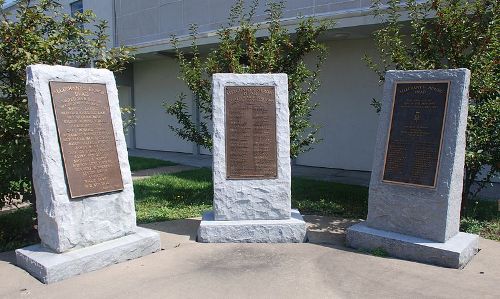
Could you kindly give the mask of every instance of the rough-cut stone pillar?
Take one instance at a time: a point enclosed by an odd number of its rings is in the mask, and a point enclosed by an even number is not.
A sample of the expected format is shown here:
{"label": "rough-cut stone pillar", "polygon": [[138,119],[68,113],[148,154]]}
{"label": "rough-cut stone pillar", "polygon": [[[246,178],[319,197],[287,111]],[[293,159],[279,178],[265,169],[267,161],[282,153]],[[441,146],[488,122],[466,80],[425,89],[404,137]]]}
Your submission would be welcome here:
{"label": "rough-cut stone pillar", "polygon": [[[214,192],[214,211],[203,214],[203,219],[199,229],[198,240],[202,242],[304,242],[306,232],[306,225],[298,211],[291,209],[291,186],[290,141],[287,74],[213,74],[213,170]],[[255,112],[249,111],[249,117],[264,122],[257,124],[238,124],[253,132],[260,130],[272,130],[276,136],[267,136],[273,143],[262,149],[249,149],[246,137],[241,142],[246,144],[244,157],[237,157],[239,153],[233,153],[235,161],[228,161],[229,142],[239,142],[228,138],[228,130],[235,129],[228,119],[228,89],[233,87],[242,89],[233,102]],[[237,178],[232,178],[229,172],[228,163],[249,163],[248,172],[240,174]],[[257,106],[253,108],[248,108],[249,103],[239,103],[236,101],[264,101],[274,100],[272,107]],[[273,153],[267,166],[254,161],[260,159],[259,150]],[[249,95],[254,87],[262,87],[253,95]],[[264,172],[264,167],[267,171],[267,175],[256,177]],[[270,127],[275,118],[275,127]],[[250,133],[249,138],[258,138]]]}
{"label": "rough-cut stone pillar", "polygon": [[[62,66],[32,65],[27,68],[27,92],[29,100],[30,122],[30,134],[33,156],[33,176],[34,188],[37,199],[38,229],[42,244],[16,250],[17,264],[45,283],[51,283],[71,276],[101,268],[111,264],[151,253],[160,249],[160,241],[157,233],[137,227],[134,205],[134,195],[126,145],[123,131],[117,90],[113,73],[103,69],[80,69]],[[96,83],[105,85],[116,147],[119,168],[123,185],[122,190],[74,198],[70,194],[64,165],[73,161],[64,161],[62,153],[49,82],[68,82],[78,84]],[[87,159],[93,161],[91,154]],[[80,134],[75,130],[76,138]]]}
{"label": "rough-cut stone pillar", "polygon": [[[478,250],[478,236],[459,232],[459,222],[465,152],[465,133],[467,122],[468,100],[468,92],[470,73],[467,69],[449,70],[407,71],[389,71],[386,75],[381,112],[369,192],[369,208],[367,221],[353,226],[347,230],[347,242],[351,247],[368,249],[383,248],[392,256],[449,267],[458,268],[464,266]],[[444,114],[442,125],[431,129],[431,122],[440,117],[438,111],[440,105],[428,100],[437,93],[447,97],[447,101],[443,104]],[[414,91],[414,101],[396,105],[396,84],[407,84],[401,93]],[[388,167],[388,148],[393,145],[400,154],[401,162],[391,162]],[[400,125],[396,122],[396,109],[403,109],[407,113]],[[440,145],[438,151],[433,151],[430,145],[432,134],[441,138],[436,140]],[[421,160],[408,169],[406,162],[410,159]],[[439,91],[433,83],[448,86],[447,90]],[[430,174],[430,183],[417,183]],[[414,152],[407,158],[403,153]],[[394,134],[394,142],[390,142],[391,134]],[[384,176],[388,171],[393,173]],[[427,86],[429,92],[424,91]]]}

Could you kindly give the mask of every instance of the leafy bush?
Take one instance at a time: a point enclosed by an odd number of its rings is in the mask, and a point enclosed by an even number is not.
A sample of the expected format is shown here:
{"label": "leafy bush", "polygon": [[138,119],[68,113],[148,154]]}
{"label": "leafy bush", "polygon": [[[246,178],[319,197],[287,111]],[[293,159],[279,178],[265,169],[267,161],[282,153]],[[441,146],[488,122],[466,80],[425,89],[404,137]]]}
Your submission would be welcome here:
{"label": "leafy bush", "polygon": [[[107,26],[105,21],[97,21],[95,16],[90,10],[71,16],[63,12],[62,8],[55,0],[41,0],[34,4],[27,0],[22,0],[17,3],[16,15],[10,15],[4,10],[0,8],[1,21],[0,26],[0,111],[0,208],[17,200],[34,200],[31,184],[31,149],[28,132],[29,126],[29,120],[27,102],[25,91],[26,79],[25,70],[27,66],[33,64],[68,65],[78,67],[87,67],[93,64],[97,67],[118,71],[123,70],[126,64],[131,61],[130,48],[124,47],[107,49],[106,44],[108,37],[105,32]],[[4,5],[4,1],[0,0],[0,7]]]}
{"label": "leafy bush", "polygon": [[0,214],[0,252],[16,249],[22,247],[39,242],[38,234],[35,228],[35,213],[33,207],[28,207],[16,210],[12,212],[4,213]]}
{"label": "leafy bush", "polygon": [[478,200],[470,203],[461,220],[460,226],[460,230],[470,233],[478,234],[485,238],[500,241],[500,212],[498,204],[496,201]]}
{"label": "leafy bush", "polygon": [[[300,21],[293,35],[280,22],[284,6],[283,2],[268,4],[267,22],[254,24],[253,19],[260,1],[254,0],[246,11],[244,0],[238,0],[232,8],[227,25],[218,30],[219,43],[211,49],[206,57],[202,56],[197,45],[197,27],[193,24],[191,31],[192,44],[188,54],[179,48],[179,42],[176,37],[172,37],[172,42],[175,47],[181,71],[180,77],[195,95],[195,100],[202,119],[199,126],[195,123],[187,105],[185,95],[180,95],[179,99],[171,105],[165,104],[166,111],[177,118],[180,127],[170,127],[175,133],[183,139],[191,141],[211,150],[212,139],[208,129],[208,123],[212,118],[212,109],[211,78],[213,73],[288,73],[290,120],[291,157],[295,157],[302,152],[309,150],[311,146],[319,141],[316,137],[319,127],[311,122],[311,113],[317,106],[309,101],[320,85],[318,77],[321,65],[326,57],[326,47],[319,42],[319,37],[334,24],[330,21],[318,21],[313,18],[305,18]],[[315,62],[311,68],[305,63],[304,57],[309,54],[315,54]],[[267,37],[258,37],[258,30],[267,30]]]}
{"label": "leafy bush", "polygon": [[[474,198],[481,189],[491,183],[492,177],[500,172],[500,66],[499,62],[500,52],[500,25],[499,2],[488,0],[435,0],[422,2],[414,0],[403,1],[389,0],[386,7],[381,0],[374,0],[373,7],[376,15],[385,25],[375,33],[375,41],[380,54],[377,61],[369,57],[365,57],[368,64],[379,76],[380,80],[384,82],[385,72],[389,69],[409,70],[467,68],[471,70],[471,81],[469,93],[469,108],[464,186],[462,198],[462,213],[464,213],[468,198]],[[374,99],[374,106],[380,108],[380,103]],[[479,180],[478,188],[471,188],[474,183]],[[482,179],[480,173],[486,170],[486,175]]]}

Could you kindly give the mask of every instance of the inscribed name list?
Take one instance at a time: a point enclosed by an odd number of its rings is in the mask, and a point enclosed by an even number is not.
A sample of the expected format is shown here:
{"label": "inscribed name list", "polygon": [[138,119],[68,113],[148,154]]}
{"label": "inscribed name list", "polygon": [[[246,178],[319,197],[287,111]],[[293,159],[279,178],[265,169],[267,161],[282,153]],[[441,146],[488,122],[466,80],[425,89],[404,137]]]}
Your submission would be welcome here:
{"label": "inscribed name list", "polygon": [[49,82],[60,144],[63,158],[63,162],[71,198],[75,198],[115,191],[123,190],[123,183],[120,170],[106,87],[104,84],[86,83]]}
{"label": "inscribed name list", "polygon": [[392,111],[390,131],[386,152],[383,181],[429,187],[436,187],[436,181],[447,102],[449,82],[397,82],[395,89]]}
{"label": "inscribed name list", "polygon": [[227,179],[254,179],[277,178],[277,155],[276,132],[276,109],[275,88],[271,86],[225,86],[226,143]]}

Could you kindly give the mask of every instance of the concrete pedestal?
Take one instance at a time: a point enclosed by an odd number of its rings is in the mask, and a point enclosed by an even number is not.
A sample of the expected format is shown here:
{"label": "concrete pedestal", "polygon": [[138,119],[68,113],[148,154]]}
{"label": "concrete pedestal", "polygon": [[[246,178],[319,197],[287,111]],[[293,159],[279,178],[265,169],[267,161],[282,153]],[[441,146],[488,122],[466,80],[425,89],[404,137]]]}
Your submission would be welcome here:
{"label": "concrete pedestal", "polygon": [[300,243],[306,241],[306,224],[303,219],[298,210],[292,210],[291,214],[291,218],[282,220],[259,220],[215,221],[213,211],[207,212],[203,215],[198,232],[198,241],[206,243]]}
{"label": "concrete pedestal", "polygon": [[63,280],[80,274],[97,270],[113,264],[141,257],[160,250],[160,238],[158,233],[144,228],[137,227],[136,232],[129,235],[95,245],[62,253],[56,253],[38,244],[16,250],[16,255],[17,265],[25,270],[42,282],[47,284]]}
{"label": "concrete pedestal", "polygon": [[443,243],[415,237],[393,232],[371,228],[364,223],[359,223],[348,228],[346,237],[347,245],[354,248],[368,250],[379,249],[383,249],[391,256],[404,259],[452,268],[462,268],[469,262],[478,251],[479,236],[460,232]]}

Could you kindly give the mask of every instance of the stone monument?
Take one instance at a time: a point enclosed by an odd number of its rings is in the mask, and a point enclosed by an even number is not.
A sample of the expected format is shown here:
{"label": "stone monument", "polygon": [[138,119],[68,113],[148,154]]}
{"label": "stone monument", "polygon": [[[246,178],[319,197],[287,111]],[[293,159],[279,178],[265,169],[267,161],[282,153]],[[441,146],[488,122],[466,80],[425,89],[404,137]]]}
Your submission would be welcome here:
{"label": "stone monument", "polygon": [[347,245],[356,248],[371,249],[380,248],[385,250],[390,256],[453,268],[461,268],[478,252],[478,235],[459,232],[460,209],[465,155],[465,133],[467,122],[468,100],[468,90],[470,78],[470,71],[466,69],[448,70],[408,71],[387,71],[369,192],[368,218],[365,222],[350,227],[347,231]]}
{"label": "stone monument", "polygon": [[72,276],[91,271],[116,263],[146,255],[160,250],[160,239],[157,233],[137,226],[134,205],[134,194],[116,87],[113,72],[101,69],[80,69],[62,66],[32,65],[27,68],[27,89],[30,117],[30,134],[33,157],[33,183],[37,200],[38,228],[41,244],[31,246],[16,250],[17,264],[44,283],[52,283]]}
{"label": "stone monument", "polygon": [[198,241],[214,243],[229,242],[304,242],[306,234],[306,225],[298,211],[291,209],[291,184],[290,141],[287,74],[213,74],[213,175],[214,189],[213,210],[204,214],[198,232]]}

